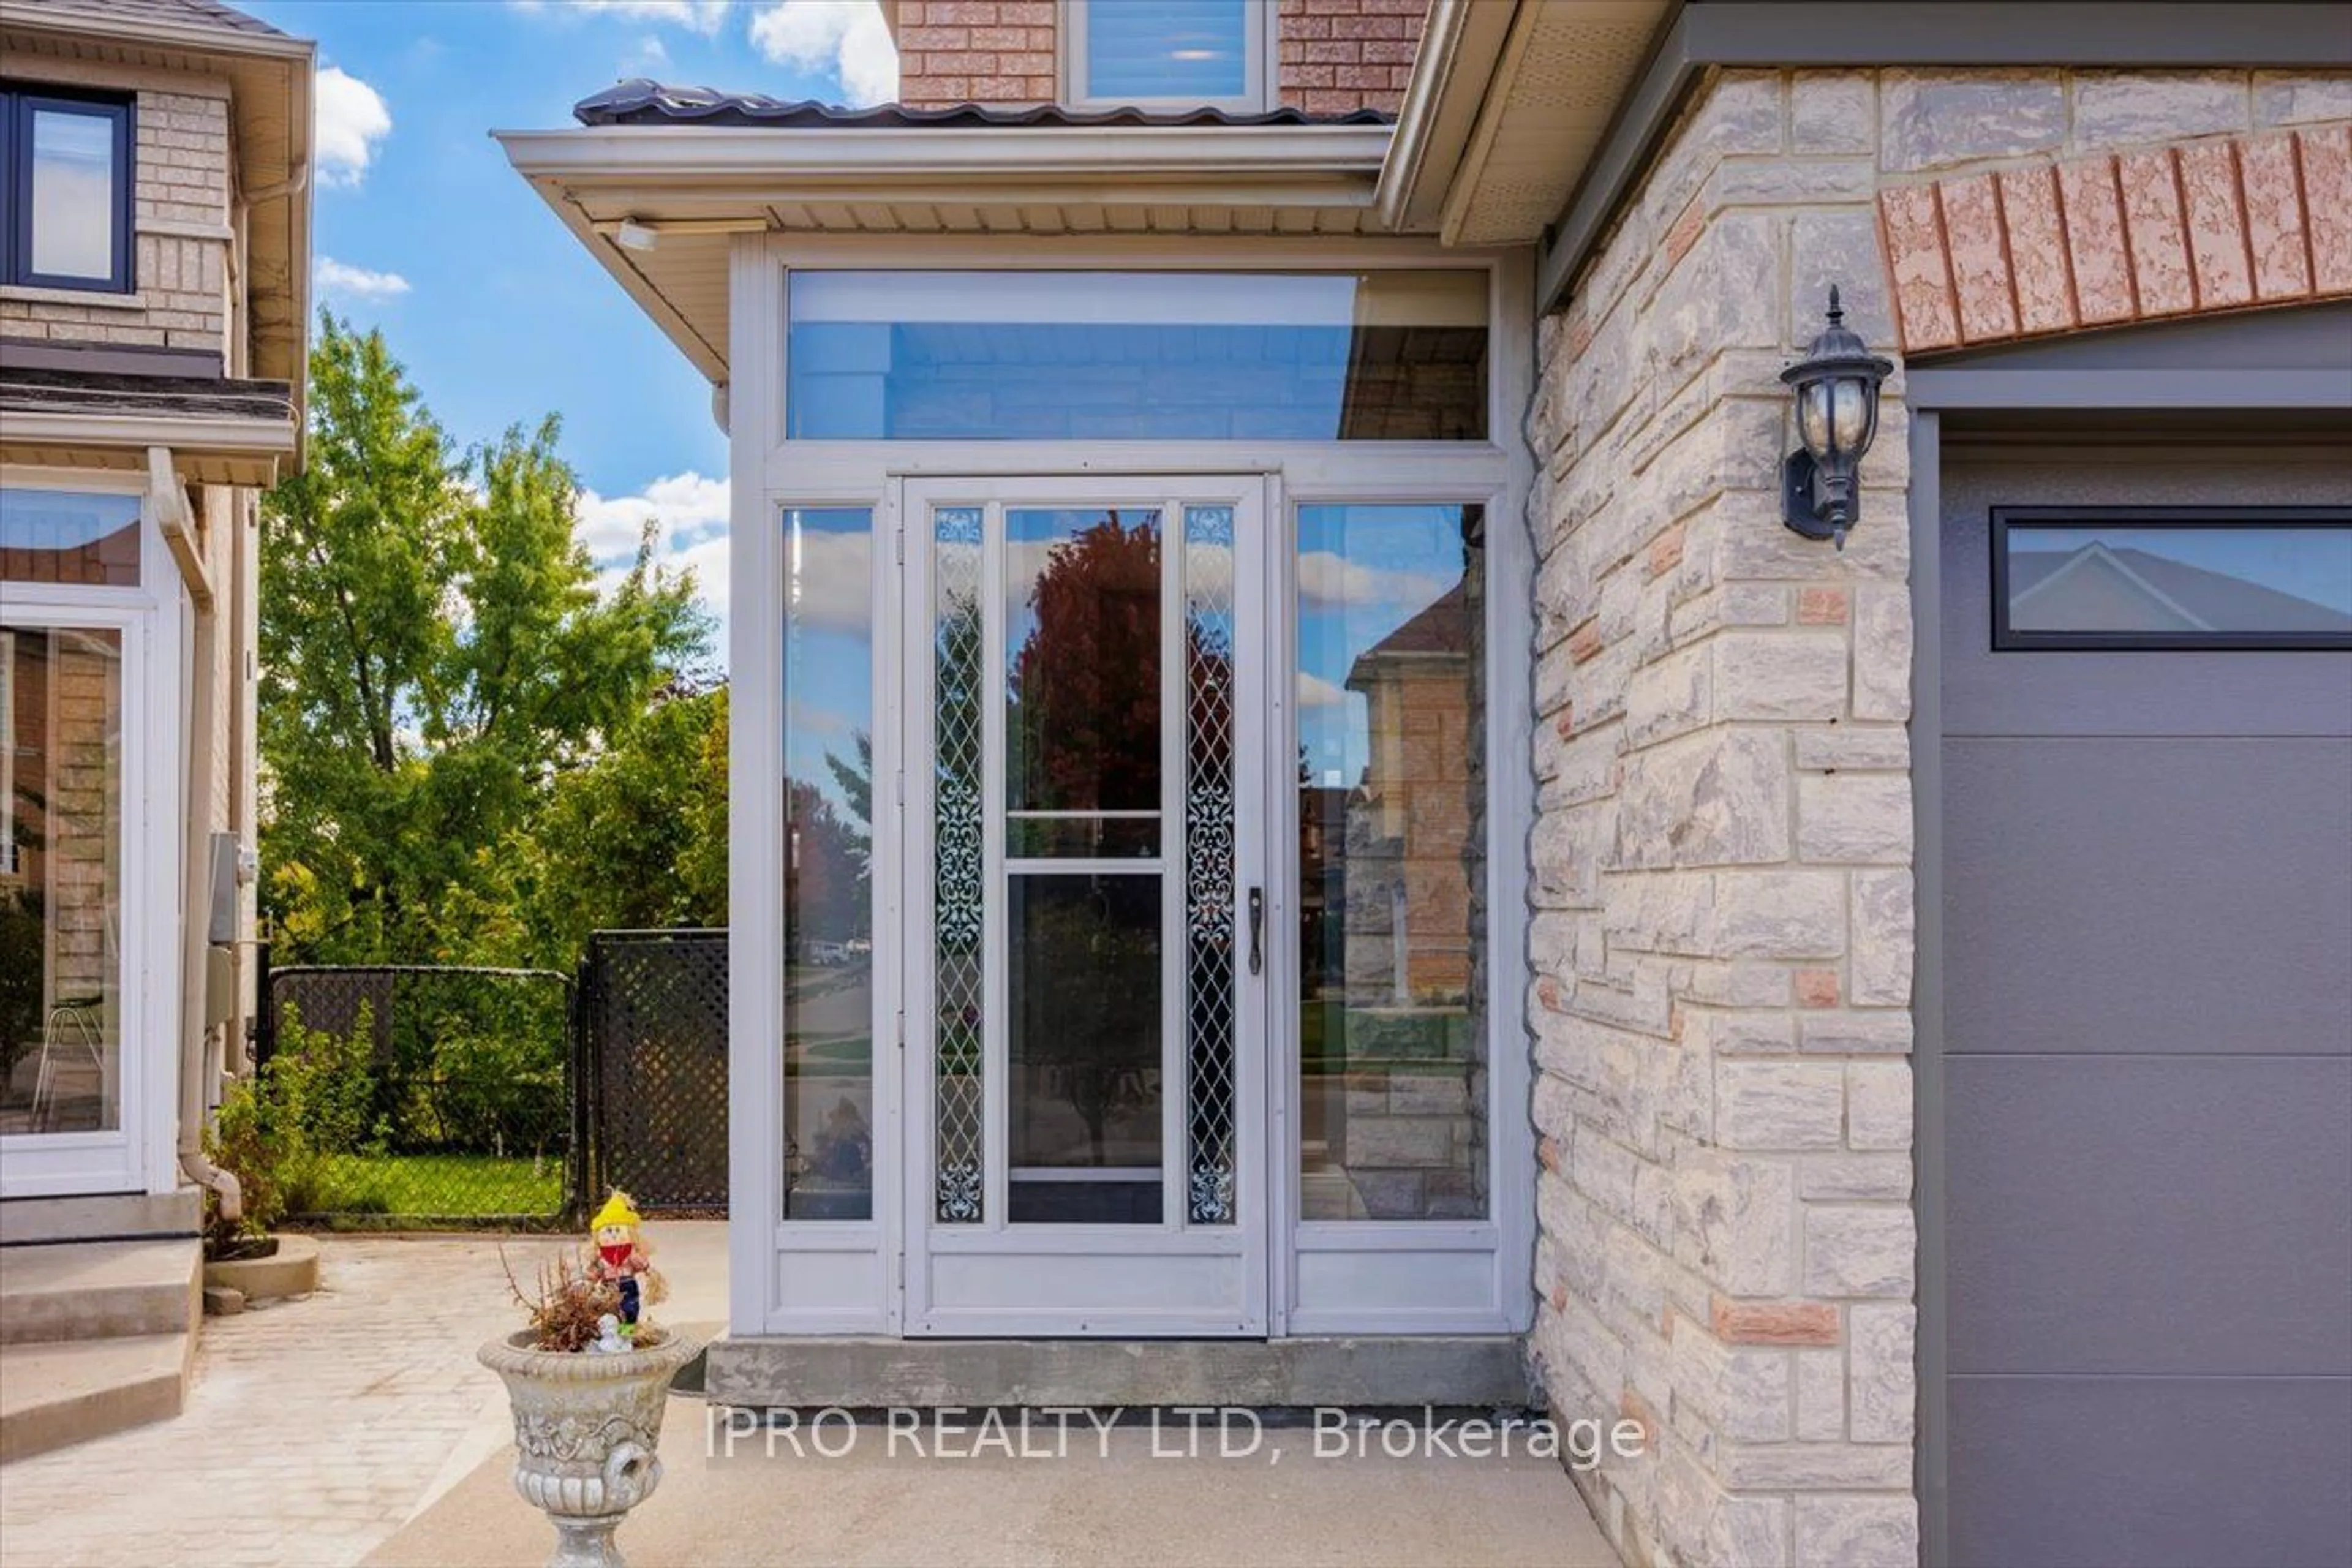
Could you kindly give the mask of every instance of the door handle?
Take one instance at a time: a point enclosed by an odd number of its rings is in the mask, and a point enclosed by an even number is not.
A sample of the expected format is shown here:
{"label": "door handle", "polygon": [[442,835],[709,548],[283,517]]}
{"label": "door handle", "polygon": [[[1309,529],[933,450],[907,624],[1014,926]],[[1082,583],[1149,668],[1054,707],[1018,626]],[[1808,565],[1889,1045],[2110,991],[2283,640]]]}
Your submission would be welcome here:
{"label": "door handle", "polygon": [[1261,888],[1252,886],[1247,894],[1247,913],[1249,928],[1249,972],[1254,975],[1261,973],[1263,967],[1264,895]]}

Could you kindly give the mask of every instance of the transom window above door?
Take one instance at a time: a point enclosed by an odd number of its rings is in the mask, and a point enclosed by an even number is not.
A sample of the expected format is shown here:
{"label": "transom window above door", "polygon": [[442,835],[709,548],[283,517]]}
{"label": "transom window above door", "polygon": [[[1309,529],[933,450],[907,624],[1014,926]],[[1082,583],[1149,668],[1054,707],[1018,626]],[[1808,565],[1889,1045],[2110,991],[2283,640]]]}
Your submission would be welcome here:
{"label": "transom window above door", "polygon": [[1479,441],[1488,437],[1488,272],[1467,268],[1348,272],[794,271],[789,275],[786,435],[793,440]]}
{"label": "transom window above door", "polygon": [[1089,107],[1137,107],[1174,110],[1212,107],[1244,112],[1271,107],[1268,34],[1276,7],[1266,0],[1064,0],[1066,97],[1073,104]]}

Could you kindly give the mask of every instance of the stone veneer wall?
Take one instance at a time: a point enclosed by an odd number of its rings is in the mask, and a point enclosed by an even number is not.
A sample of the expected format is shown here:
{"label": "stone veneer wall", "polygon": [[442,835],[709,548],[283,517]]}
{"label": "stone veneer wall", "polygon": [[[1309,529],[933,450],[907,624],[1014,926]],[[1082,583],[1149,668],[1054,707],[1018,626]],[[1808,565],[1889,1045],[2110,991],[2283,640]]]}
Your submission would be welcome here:
{"label": "stone veneer wall", "polygon": [[[154,347],[225,353],[231,311],[229,188],[231,164],[228,106],[225,85],[218,95],[206,90],[168,91],[142,87],[134,95],[134,294],[125,296],[53,289],[0,288],[0,338]],[[43,60],[12,52],[0,56],[0,74],[30,81],[44,80]],[[102,70],[75,63],[73,86],[104,87]]]}
{"label": "stone veneer wall", "polygon": [[1908,1564],[1916,1563],[1912,1031],[1913,908],[1906,419],[1898,368],[1864,476],[1862,519],[1843,554],[1785,531],[1779,519],[1778,459],[1795,444],[1778,374],[1818,328],[1827,285],[1843,286],[1850,324],[1885,351],[1896,342],[1876,204],[1883,191],[2207,136],[2225,138],[2352,117],[2352,81],[2269,74],[2047,71],[1721,72],[1706,82],[1563,311],[1541,324],[1538,393],[1528,424],[1541,471],[1529,513],[1538,555],[1531,1023],[1540,1159],[1534,1360],[1560,1415],[1631,1415],[1650,1432],[1650,1455],[1578,1478],[1618,1549],[1633,1563]]}
{"label": "stone veneer wall", "polygon": [[[897,0],[896,17],[900,80],[899,101],[913,107],[936,107],[970,102],[1009,106],[1050,103],[1057,100],[1058,0]],[[1368,108],[1392,113],[1401,106],[1429,0],[1279,0],[1278,101],[1314,113],[1342,113]]]}

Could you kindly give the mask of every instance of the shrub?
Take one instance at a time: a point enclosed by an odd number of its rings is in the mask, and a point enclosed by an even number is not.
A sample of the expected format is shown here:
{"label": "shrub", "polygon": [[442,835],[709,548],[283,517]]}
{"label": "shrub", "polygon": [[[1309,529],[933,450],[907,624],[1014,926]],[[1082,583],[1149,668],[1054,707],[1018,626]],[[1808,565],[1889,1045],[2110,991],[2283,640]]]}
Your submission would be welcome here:
{"label": "shrub", "polygon": [[230,1085],[206,1141],[211,1159],[237,1177],[242,1191],[244,1216],[236,1224],[225,1224],[214,1210],[207,1225],[207,1244],[216,1248],[242,1236],[265,1236],[291,1214],[318,1212],[328,1206],[328,1188],[336,1157],[362,1152],[374,1139],[370,1118],[375,1090],[370,1054],[373,1036],[372,1011],[363,1005],[349,1037],[305,1027],[292,1011],[280,1025],[278,1048],[253,1077]]}

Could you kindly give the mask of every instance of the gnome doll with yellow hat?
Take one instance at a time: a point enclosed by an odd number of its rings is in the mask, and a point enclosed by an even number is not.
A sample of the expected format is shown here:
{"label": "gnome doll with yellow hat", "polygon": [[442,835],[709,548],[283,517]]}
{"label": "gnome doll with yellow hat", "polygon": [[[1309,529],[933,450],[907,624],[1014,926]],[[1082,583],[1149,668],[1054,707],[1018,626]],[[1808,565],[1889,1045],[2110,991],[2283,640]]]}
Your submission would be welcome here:
{"label": "gnome doll with yellow hat", "polygon": [[620,1334],[625,1339],[635,1341],[643,1310],[662,1298],[662,1278],[653,1267],[641,1235],[642,1220],[626,1193],[615,1188],[592,1221],[593,1243],[586,1268],[591,1280],[615,1285],[619,1298]]}

